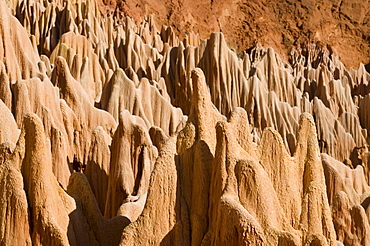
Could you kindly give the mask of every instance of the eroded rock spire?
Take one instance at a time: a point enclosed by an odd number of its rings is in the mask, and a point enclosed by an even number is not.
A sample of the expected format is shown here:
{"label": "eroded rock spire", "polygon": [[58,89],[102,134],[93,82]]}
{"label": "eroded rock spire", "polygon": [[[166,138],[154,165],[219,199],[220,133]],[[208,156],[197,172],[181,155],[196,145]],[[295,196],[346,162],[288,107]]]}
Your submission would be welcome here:
{"label": "eroded rock spire", "polygon": [[357,70],[346,68],[336,56],[323,46],[309,44],[294,48],[288,63],[271,48],[256,47],[240,55],[230,49],[222,33],[213,33],[204,41],[191,31],[184,39],[178,37],[173,27],[163,26],[158,30],[152,15],[137,26],[130,17],[101,15],[95,0],[26,1],[8,0],[0,3],[0,244],[9,245],[274,245],[368,245],[370,236],[369,213],[370,156],[368,149],[370,75],[362,64]]}

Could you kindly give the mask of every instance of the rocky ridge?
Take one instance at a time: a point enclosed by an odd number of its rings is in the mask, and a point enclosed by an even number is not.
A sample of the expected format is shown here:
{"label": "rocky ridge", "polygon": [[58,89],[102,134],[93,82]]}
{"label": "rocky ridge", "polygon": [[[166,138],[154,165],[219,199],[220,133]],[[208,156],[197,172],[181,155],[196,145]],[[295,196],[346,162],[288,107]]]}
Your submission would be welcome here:
{"label": "rocky ridge", "polygon": [[358,70],[346,68],[336,55],[319,45],[309,44],[292,49],[290,63],[284,62],[272,48],[257,47],[239,56],[229,48],[222,33],[212,33],[209,39],[203,40],[191,31],[181,42],[172,27],[163,26],[158,30],[151,15],[138,26],[128,17],[108,17],[100,14],[96,1],[84,0],[60,1],[34,0],[8,0],[0,2],[0,114],[0,188],[0,244],[11,245],[283,245],[366,245],[370,243],[369,210],[370,155],[368,151],[370,120],[368,111],[370,75],[362,64]]}
{"label": "rocky ridge", "polygon": [[301,0],[297,1],[275,0],[250,0],[246,1],[234,0],[225,1],[221,0],[190,0],[184,1],[175,0],[97,0],[100,10],[111,15],[127,15],[133,18],[137,23],[150,14],[155,13],[157,24],[171,26],[178,35],[183,36],[192,31],[196,31],[204,39],[208,38],[211,32],[224,32],[228,45],[238,52],[248,49],[257,44],[261,44],[267,47],[271,47],[285,59],[289,58],[290,51],[295,47],[312,42],[318,42],[320,46],[328,46],[331,51],[336,53],[347,67],[357,68],[360,62],[367,65],[370,70],[370,48],[369,44],[370,36],[370,5],[368,0],[313,1]]}

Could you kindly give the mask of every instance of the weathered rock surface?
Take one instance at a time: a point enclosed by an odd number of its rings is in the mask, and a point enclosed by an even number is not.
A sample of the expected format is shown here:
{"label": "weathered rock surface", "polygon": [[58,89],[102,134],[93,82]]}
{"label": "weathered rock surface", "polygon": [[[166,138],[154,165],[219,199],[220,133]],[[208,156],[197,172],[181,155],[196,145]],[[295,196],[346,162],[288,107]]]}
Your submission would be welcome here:
{"label": "weathered rock surface", "polygon": [[[109,16],[99,13],[100,3],[90,0],[27,1],[7,0],[0,3],[0,245],[346,245],[370,245],[370,154],[368,150],[370,122],[370,75],[362,64],[358,70],[347,69],[333,52],[318,44],[308,43],[293,48],[287,63],[271,48],[254,47],[240,56],[230,49],[222,33],[212,33],[209,39],[202,40],[192,31],[182,40],[172,27],[157,28],[151,15],[138,26],[133,20],[118,13]],[[368,15],[361,12],[360,21],[344,2],[341,12],[358,23]]]}
{"label": "weathered rock surface", "polygon": [[207,38],[211,32],[223,32],[227,38],[229,45],[237,50],[245,50],[257,43],[272,47],[280,53],[288,55],[291,48],[296,45],[300,45],[307,42],[319,42],[323,45],[329,44],[341,58],[347,66],[358,67],[358,63],[368,64],[370,60],[369,38],[370,32],[370,10],[368,0],[318,1],[287,1],[251,0],[245,1],[232,0],[228,1],[214,0],[189,0],[185,1],[177,0],[127,0],[123,1],[115,0],[99,0],[98,4],[102,12],[112,14],[126,14],[139,22],[147,15],[155,12],[157,22],[162,25],[171,26],[176,33],[183,36],[192,31],[196,31],[203,38]]}

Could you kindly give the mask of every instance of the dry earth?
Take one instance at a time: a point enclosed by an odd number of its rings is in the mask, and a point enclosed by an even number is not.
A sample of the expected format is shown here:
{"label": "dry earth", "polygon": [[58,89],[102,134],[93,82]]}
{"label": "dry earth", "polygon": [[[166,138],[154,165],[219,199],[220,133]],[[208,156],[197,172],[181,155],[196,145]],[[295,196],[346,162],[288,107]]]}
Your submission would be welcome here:
{"label": "dry earth", "polygon": [[209,38],[210,32],[223,32],[229,46],[238,52],[249,49],[257,44],[272,48],[287,59],[292,48],[309,42],[317,42],[324,46],[328,45],[332,51],[336,53],[347,67],[358,68],[359,63],[370,64],[370,2],[366,0],[339,0],[321,1],[301,0],[297,1],[285,0],[274,1],[270,0],[232,0],[228,1],[220,0],[139,0],[99,0],[102,12],[114,12],[123,13],[131,17],[138,22],[150,14],[154,14],[158,25],[172,26],[176,32],[181,37],[190,31],[194,31],[204,38]]}

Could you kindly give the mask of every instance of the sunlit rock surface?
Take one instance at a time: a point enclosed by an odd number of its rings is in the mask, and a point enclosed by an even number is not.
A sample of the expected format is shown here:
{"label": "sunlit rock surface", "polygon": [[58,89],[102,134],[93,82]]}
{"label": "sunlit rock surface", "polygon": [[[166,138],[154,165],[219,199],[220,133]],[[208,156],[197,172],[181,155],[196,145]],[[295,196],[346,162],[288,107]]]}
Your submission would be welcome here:
{"label": "sunlit rock surface", "polygon": [[308,44],[292,49],[288,64],[271,48],[265,49],[259,46],[238,55],[229,48],[222,33],[213,33],[204,41],[191,31],[182,41],[169,26],[157,27],[151,15],[138,26],[129,17],[102,16],[95,1],[6,0],[0,3],[0,245],[342,245],[370,245],[370,155],[368,151],[370,122],[370,76],[362,64],[357,70],[346,68],[335,54],[314,44]]}

